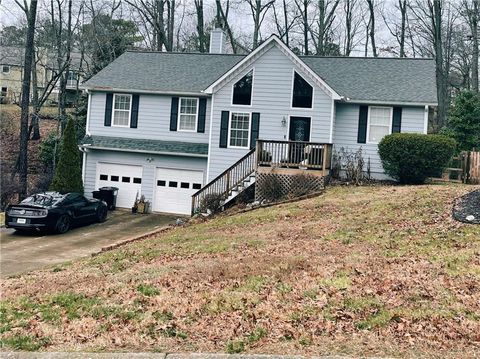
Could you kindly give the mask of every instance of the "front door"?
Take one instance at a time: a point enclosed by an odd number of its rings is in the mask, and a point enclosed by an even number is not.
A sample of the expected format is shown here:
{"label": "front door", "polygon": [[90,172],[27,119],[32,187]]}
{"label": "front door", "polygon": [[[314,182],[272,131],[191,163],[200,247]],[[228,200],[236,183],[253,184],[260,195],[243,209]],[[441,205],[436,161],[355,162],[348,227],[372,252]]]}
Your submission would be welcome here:
{"label": "front door", "polygon": [[[295,141],[310,142],[310,132],[311,118],[307,117],[290,117],[289,140],[291,141]],[[305,158],[305,148],[306,144],[298,143],[292,143],[289,147],[289,161],[293,166],[297,166],[301,165]]]}
{"label": "front door", "polygon": [[289,140],[292,141],[302,141],[306,142],[310,141],[310,135],[311,117],[290,117]]}

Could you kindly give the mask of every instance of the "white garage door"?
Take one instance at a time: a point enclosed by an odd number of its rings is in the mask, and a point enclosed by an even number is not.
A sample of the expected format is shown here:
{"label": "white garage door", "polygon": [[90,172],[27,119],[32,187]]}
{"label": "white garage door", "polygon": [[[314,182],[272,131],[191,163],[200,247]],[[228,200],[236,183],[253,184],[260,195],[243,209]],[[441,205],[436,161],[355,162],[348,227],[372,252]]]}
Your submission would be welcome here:
{"label": "white garage door", "polygon": [[116,206],[122,208],[130,208],[133,206],[137,193],[141,195],[142,170],[142,166],[124,165],[105,163],[98,163],[97,168],[97,188],[106,186],[110,186],[119,188],[117,199]]}
{"label": "white garage door", "polygon": [[161,212],[184,214],[191,214],[191,196],[202,187],[203,179],[203,171],[184,170],[176,169],[157,168],[156,171],[155,194],[155,202],[153,207],[154,211]]}

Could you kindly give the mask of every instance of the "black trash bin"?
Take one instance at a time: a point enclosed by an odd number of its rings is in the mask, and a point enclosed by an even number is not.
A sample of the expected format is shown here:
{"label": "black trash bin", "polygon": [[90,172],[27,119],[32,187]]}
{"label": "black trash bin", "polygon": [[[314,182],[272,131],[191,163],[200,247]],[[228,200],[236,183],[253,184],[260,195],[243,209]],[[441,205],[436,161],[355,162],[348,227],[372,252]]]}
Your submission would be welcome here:
{"label": "black trash bin", "polygon": [[[109,210],[114,210],[116,207],[116,201],[118,192],[118,188],[116,187],[100,187],[98,191],[94,191],[93,194],[93,198],[98,198],[94,196],[98,195],[100,199],[106,202]],[[100,192],[97,195],[96,192]]]}

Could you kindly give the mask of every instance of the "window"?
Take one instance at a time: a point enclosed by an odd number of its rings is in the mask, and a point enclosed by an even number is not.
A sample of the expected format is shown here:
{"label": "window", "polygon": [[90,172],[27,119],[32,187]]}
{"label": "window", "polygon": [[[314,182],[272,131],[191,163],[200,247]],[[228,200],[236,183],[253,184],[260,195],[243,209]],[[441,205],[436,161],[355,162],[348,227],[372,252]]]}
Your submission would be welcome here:
{"label": "window", "polygon": [[122,182],[126,183],[130,183],[130,177],[122,177]]}
{"label": "window", "polygon": [[157,180],[157,186],[162,186],[162,187],[166,186],[166,181],[162,180]]}
{"label": "window", "polygon": [[188,189],[189,187],[189,183],[187,182],[181,182],[181,186],[180,187],[184,189]]}
{"label": "window", "polygon": [[114,101],[112,126],[129,127],[130,123],[131,101],[131,95],[127,95],[115,94],[114,97]]}
{"label": "window", "polygon": [[77,73],[74,71],[69,71],[67,77],[67,86],[70,87],[75,87],[77,82]]}
{"label": "window", "polygon": [[241,79],[233,85],[232,104],[237,105],[251,105],[252,90],[253,76],[253,70],[252,70]]}
{"label": "window", "polygon": [[197,121],[198,98],[180,98],[180,106],[178,126],[178,131],[196,131]]}
{"label": "window", "polygon": [[296,72],[294,72],[293,94],[292,103],[292,107],[303,108],[312,108],[313,98],[313,87]]}
{"label": "window", "polygon": [[133,183],[136,184],[141,184],[142,180],[141,182],[141,178],[138,178],[134,177],[133,179]]}
{"label": "window", "polygon": [[199,183],[193,183],[192,185],[192,189],[201,189],[201,184]]}
{"label": "window", "polygon": [[111,181],[118,182],[119,180],[119,176],[112,176],[110,177]]}
{"label": "window", "polygon": [[230,121],[229,142],[229,147],[248,148],[249,144],[249,135],[250,117],[250,113],[232,113]]}
{"label": "window", "polygon": [[178,183],[175,181],[169,181],[169,187],[177,187]]}
{"label": "window", "polygon": [[0,96],[2,98],[6,98],[8,93],[8,88],[6,87],[1,87],[1,91]]}
{"label": "window", "polygon": [[382,138],[387,135],[391,133],[392,115],[392,107],[369,107],[369,112],[368,125],[367,129],[368,133],[367,137],[369,143],[379,143]]}
{"label": "window", "polygon": [[2,73],[6,74],[10,73],[10,66],[6,65],[3,65],[2,68]]}
{"label": "window", "polygon": [[102,174],[100,174],[100,180],[102,180],[107,181],[108,179],[108,175]]}

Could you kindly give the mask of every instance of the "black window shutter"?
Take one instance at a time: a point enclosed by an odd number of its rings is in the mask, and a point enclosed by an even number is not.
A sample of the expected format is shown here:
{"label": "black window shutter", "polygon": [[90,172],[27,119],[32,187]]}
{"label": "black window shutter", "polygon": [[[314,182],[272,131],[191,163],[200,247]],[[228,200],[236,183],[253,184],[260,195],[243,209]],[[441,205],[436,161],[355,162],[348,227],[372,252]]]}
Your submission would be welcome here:
{"label": "black window shutter", "polygon": [[368,112],[368,106],[360,106],[359,111],[359,116],[358,131],[357,142],[360,143],[366,143],[367,124]]}
{"label": "black window shutter", "polygon": [[260,117],[260,113],[252,113],[251,131],[250,138],[250,147],[251,149],[255,148],[256,142],[259,136],[259,127]]}
{"label": "black window shutter", "polygon": [[139,96],[140,95],[136,94],[132,96],[132,108],[130,126],[132,128],[137,128],[138,120],[139,100]]}
{"label": "black window shutter", "polygon": [[401,107],[394,107],[393,110],[392,132],[393,133],[400,133],[401,131],[402,110],[402,108]]}
{"label": "black window shutter", "polygon": [[219,147],[222,148],[226,148],[227,146],[228,137],[229,119],[229,111],[222,111],[221,116],[220,136]]}
{"label": "black window shutter", "polygon": [[113,95],[112,93],[107,93],[106,96],[105,114],[104,121],[104,126],[111,126],[112,113]]}
{"label": "black window shutter", "polygon": [[177,124],[178,112],[178,108],[179,98],[177,97],[172,97],[171,106],[170,125],[170,131],[177,131]]}
{"label": "black window shutter", "polygon": [[206,110],[206,108],[207,98],[200,98],[199,101],[198,119],[197,132],[202,133],[206,132],[205,131]]}

